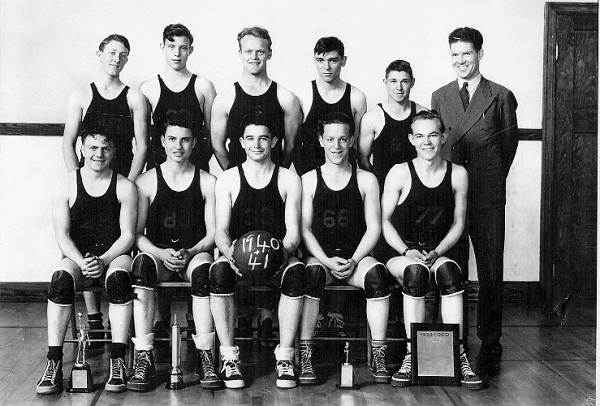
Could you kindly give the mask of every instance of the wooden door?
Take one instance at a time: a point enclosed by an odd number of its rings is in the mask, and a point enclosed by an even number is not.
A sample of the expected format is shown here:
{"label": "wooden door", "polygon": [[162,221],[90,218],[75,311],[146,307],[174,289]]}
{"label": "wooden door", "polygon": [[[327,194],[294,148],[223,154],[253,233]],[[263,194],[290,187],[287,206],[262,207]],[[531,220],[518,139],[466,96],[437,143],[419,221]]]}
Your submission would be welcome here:
{"label": "wooden door", "polygon": [[596,294],[597,200],[597,125],[598,26],[597,4],[587,3],[546,3],[546,32],[544,100],[543,157],[541,277],[546,295],[546,310],[552,310],[555,305],[569,295],[574,299],[594,299]]}

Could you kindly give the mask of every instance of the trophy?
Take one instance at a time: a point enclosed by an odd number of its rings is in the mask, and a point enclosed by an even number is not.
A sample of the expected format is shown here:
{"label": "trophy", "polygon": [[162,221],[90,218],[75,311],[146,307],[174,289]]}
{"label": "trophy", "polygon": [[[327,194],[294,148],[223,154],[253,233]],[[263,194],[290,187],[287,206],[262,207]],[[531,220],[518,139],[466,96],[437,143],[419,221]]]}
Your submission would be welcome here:
{"label": "trophy", "polygon": [[356,388],[355,376],[353,366],[349,362],[349,342],[346,342],[344,351],[345,355],[345,362],[342,364],[341,369],[340,381],[338,385],[337,384],[338,388],[347,389],[352,389]]}
{"label": "trophy", "polygon": [[171,327],[171,366],[166,385],[166,389],[176,390],[184,388],[182,369],[180,367],[180,327],[177,322],[175,314],[173,323]]}
{"label": "trophy", "polygon": [[70,374],[68,381],[66,390],[67,392],[82,393],[88,393],[93,391],[93,381],[89,364],[85,361],[85,348],[90,344],[87,328],[83,326],[82,319],[82,312],[77,313],[79,326],[78,333],[78,346],[76,360]]}

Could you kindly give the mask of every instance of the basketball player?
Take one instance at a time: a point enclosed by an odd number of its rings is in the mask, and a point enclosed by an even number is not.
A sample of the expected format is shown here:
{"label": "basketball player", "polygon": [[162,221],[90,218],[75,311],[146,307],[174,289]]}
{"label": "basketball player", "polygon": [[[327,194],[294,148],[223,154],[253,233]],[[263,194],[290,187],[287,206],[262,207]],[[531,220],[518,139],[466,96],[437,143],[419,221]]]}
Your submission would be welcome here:
{"label": "basketball player", "polygon": [[[294,166],[298,174],[301,175],[323,164],[325,160],[323,149],[319,145],[317,130],[318,122],[331,112],[338,112],[346,114],[354,119],[350,134],[356,135],[361,120],[367,108],[365,95],[362,91],[341,79],[341,70],[345,66],[347,59],[343,42],[335,37],[323,37],[318,40],[314,48],[314,61],[317,72],[317,79],[312,81],[312,93],[307,97],[301,99],[303,110],[306,114],[305,119],[300,128],[294,156]],[[353,163],[354,155],[351,151],[349,162]]]}
{"label": "basketball player", "polygon": [[326,163],[302,176],[302,234],[308,253],[305,263],[305,295],[301,323],[300,345],[301,371],[299,378],[300,384],[315,384],[317,379],[312,366],[312,337],[319,310],[319,300],[323,297],[325,284],[346,284],[363,289],[367,299],[366,313],[372,336],[372,357],[371,372],[376,382],[389,383],[390,376],[385,363],[385,340],[389,308],[388,274],[385,266],[369,255],[378,240],[381,229],[380,218],[379,189],[374,175],[369,172],[359,169],[349,163],[348,156],[354,137],[350,130],[353,118],[342,113],[330,113],[318,125],[319,141],[325,152]]}
{"label": "basketball player", "polygon": [[[415,149],[408,140],[412,119],[416,113],[426,108],[410,100],[410,93],[415,81],[410,63],[403,60],[395,60],[388,65],[385,71],[385,77],[383,81],[387,92],[386,102],[378,103],[378,107],[366,113],[361,122],[358,146],[360,158],[360,166],[374,173],[379,181],[380,188],[382,191],[386,174],[395,164],[404,162],[413,159],[416,155]],[[373,163],[371,164],[371,155]]]}
{"label": "basketball player", "polygon": [[95,130],[92,125],[88,125],[86,132],[82,133],[82,154],[84,161],[83,167],[70,173],[56,185],[53,196],[53,217],[56,239],[64,259],[54,268],[48,292],[47,320],[48,324],[48,350],[46,367],[36,386],[36,393],[51,394],[61,392],[63,383],[62,365],[63,341],[72,310],[75,291],[89,286],[105,286],[108,297],[112,339],[110,350],[109,376],[105,386],[106,391],[119,392],[126,390],[126,369],[124,361],[132,308],[132,287],[129,273],[132,260],[128,254],[134,242],[137,205],[137,192],[133,183],[110,167],[115,151],[115,143],[110,137]]}
{"label": "basketball player", "polygon": [[[382,224],[385,240],[398,254],[387,262],[388,269],[403,287],[403,311],[407,338],[411,336],[411,323],[422,323],[425,319],[425,297],[431,283],[437,283],[441,296],[441,313],[443,322],[459,324],[460,336],[462,340],[463,306],[463,279],[461,269],[455,261],[453,249],[463,233],[465,224],[468,178],[465,168],[442,159],[441,150],[445,140],[443,123],[436,111],[420,111],[413,119],[409,140],[416,150],[418,157],[405,163],[395,165],[388,173],[382,198]],[[471,369],[462,343],[460,349],[460,362],[463,386],[468,389],[481,389],[482,381]],[[409,386],[412,380],[411,347],[409,342],[407,353],[400,368],[392,377],[392,385],[397,386]]]}
{"label": "basketball player", "polygon": [[213,83],[206,78],[192,73],[187,69],[187,60],[194,50],[193,43],[193,37],[188,28],[181,24],[171,24],[164,27],[161,48],[165,61],[164,68],[160,74],[143,82],[139,88],[149,102],[152,110],[152,125],[151,154],[148,160],[150,168],[160,165],[166,158],[162,142],[166,112],[170,109],[185,109],[189,111],[195,128],[195,147],[190,158],[191,162],[205,171],[209,171],[209,161],[212,154],[209,134],[212,104],[216,94]]}
{"label": "basketball player", "polygon": [[216,200],[216,244],[223,255],[212,264],[209,271],[210,285],[210,303],[216,329],[221,344],[220,351],[223,361],[221,372],[226,388],[242,388],[245,383],[239,367],[239,348],[233,344],[235,312],[234,295],[237,269],[233,257],[233,242],[248,231],[263,230],[270,232],[274,237],[282,240],[285,253],[282,267],[273,275],[272,281],[282,290],[278,308],[280,341],[275,350],[277,377],[276,386],[282,388],[291,388],[297,386],[293,363],[295,338],[303,302],[303,279],[304,265],[292,255],[300,243],[299,220],[300,216],[301,186],[299,177],[290,170],[282,168],[271,160],[271,152],[278,142],[277,135],[272,132],[269,120],[261,111],[246,114],[241,123],[244,135],[238,140],[248,158],[236,167],[225,171],[218,177],[215,190]]}
{"label": "basketball player", "polygon": [[270,35],[266,29],[257,26],[245,28],[238,34],[239,54],[242,65],[242,74],[240,80],[234,83],[234,92],[229,91],[218,95],[213,106],[211,129],[211,138],[216,158],[223,169],[236,167],[246,159],[245,153],[238,140],[242,137],[241,119],[247,114],[261,109],[269,121],[272,132],[278,141],[273,149],[271,158],[277,165],[289,167],[298,127],[302,119],[302,114],[298,100],[294,94],[279,85],[268,76],[267,64],[272,55]]}
{"label": "basketball player", "polygon": [[214,247],[214,177],[191,163],[190,158],[196,142],[194,120],[187,110],[169,110],[165,116],[165,128],[162,142],[166,156],[166,161],[141,175],[136,181],[139,192],[137,235],[137,246],[141,252],[134,258],[132,269],[134,279],[134,291],[137,296],[133,306],[136,337],[132,339],[136,347],[136,364],[134,374],[128,382],[128,389],[146,391],[154,387],[156,379],[156,370],[152,353],[153,343],[152,323],[154,319],[154,291],[158,282],[169,281],[191,281],[192,309],[197,333],[192,336],[197,349],[197,363],[195,371],[201,378],[201,386],[205,388],[219,388],[222,384],[216,373],[211,352],[214,340],[214,327],[210,311],[208,285],[208,269],[213,260],[211,252]]}
{"label": "basketball player", "polygon": [[[101,70],[90,85],[75,91],[69,96],[62,145],[63,157],[68,171],[72,171],[80,167],[83,161],[78,160],[75,150],[77,138],[86,127],[99,125],[102,133],[111,136],[115,145],[114,155],[111,166],[114,170],[133,181],[142,171],[145,164],[147,146],[146,103],[140,92],[125,85],[120,78],[120,74],[128,60],[130,49],[129,41],[123,35],[111,34],[100,43],[97,55]],[[89,330],[103,330],[102,312],[100,314],[100,296],[95,296],[93,292],[85,291],[84,295],[88,316]],[[91,338],[104,338],[104,334],[93,331],[89,333]],[[91,348],[98,348],[102,343],[92,343]]]}

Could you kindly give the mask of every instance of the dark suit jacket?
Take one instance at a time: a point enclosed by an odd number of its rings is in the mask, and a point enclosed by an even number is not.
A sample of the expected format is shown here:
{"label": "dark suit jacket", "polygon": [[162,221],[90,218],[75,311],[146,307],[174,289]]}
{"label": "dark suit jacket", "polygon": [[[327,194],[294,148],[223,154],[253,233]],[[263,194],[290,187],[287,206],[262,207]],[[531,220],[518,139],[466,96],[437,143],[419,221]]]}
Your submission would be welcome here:
{"label": "dark suit jacket", "polygon": [[431,108],[439,112],[446,127],[447,141],[442,150],[445,158],[466,168],[469,175],[469,186],[468,201],[471,208],[482,208],[503,206],[506,201],[506,178],[515,155],[518,142],[518,131],[516,113],[517,102],[512,92],[504,87],[482,77],[478,87],[472,97],[466,113],[463,108],[459,93],[458,81],[455,80],[439,89],[432,94]]}

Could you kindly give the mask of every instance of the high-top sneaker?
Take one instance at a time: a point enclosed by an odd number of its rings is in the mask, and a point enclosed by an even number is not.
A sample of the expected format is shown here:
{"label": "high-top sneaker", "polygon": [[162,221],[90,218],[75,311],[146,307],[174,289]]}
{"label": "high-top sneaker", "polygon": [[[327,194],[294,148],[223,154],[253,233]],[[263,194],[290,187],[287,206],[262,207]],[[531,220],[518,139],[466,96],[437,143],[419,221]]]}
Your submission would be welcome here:
{"label": "high-top sneaker", "polygon": [[471,390],[480,390],[483,386],[483,381],[479,376],[474,373],[470,365],[467,357],[464,351],[460,356],[459,361],[460,359],[461,374],[462,378],[461,379],[462,386],[466,389]]}
{"label": "high-top sneaker", "polygon": [[63,384],[62,361],[48,360],[43,374],[36,384],[36,392],[39,394],[53,394],[61,392],[63,388]]}
{"label": "high-top sneaker", "polygon": [[392,377],[392,386],[399,387],[404,387],[412,385],[412,358],[411,353],[407,353],[402,363],[400,368]]}
{"label": "high-top sneaker", "polygon": [[240,360],[224,360],[221,370],[221,377],[226,388],[243,388],[245,385],[244,379],[239,366]]}
{"label": "high-top sneaker", "polygon": [[196,349],[196,362],[194,372],[200,379],[200,384],[203,389],[217,389],[223,387],[223,382],[216,373],[216,369],[213,360],[212,354],[210,350],[204,350]]}
{"label": "high-top sneaker", "polygon": [[152,352],[151,350],[140,350],[136,352],[136,358],[134,372],[127,384],[127,389],[144,392],[154,389],[156,385],[156,369]]}
{"label": "high-top sneaker", "polygon": [[293,388],[297,386],[296,377],[295,377],[293,361],[289,360],[277,360],[276,363],[277,378],[276,383],[277,388]]}
{"label": "high-top sneaker", "polygon": [[385,353],[387,349],[387,345],[383,344],[372,344],[371,353],[371,365],[370,367],[371,373],[376,383],[389,383],[391,377],[386,365]]}
{"label": "high-top sneaker", "polygon": [[312,385],[317,383],[317,378],[312,363],[312,340],[300,340],[300,365],[301,369],[299,377],[299,383],[302,385]]}
{"label": "high-top sneaker", "polygon": [[110,358],[109,376],[107,381],[105,385],[105,390],[112,392],[124,392],[127,388],[126,384],[127,380],[125,363],[123,358]]}

